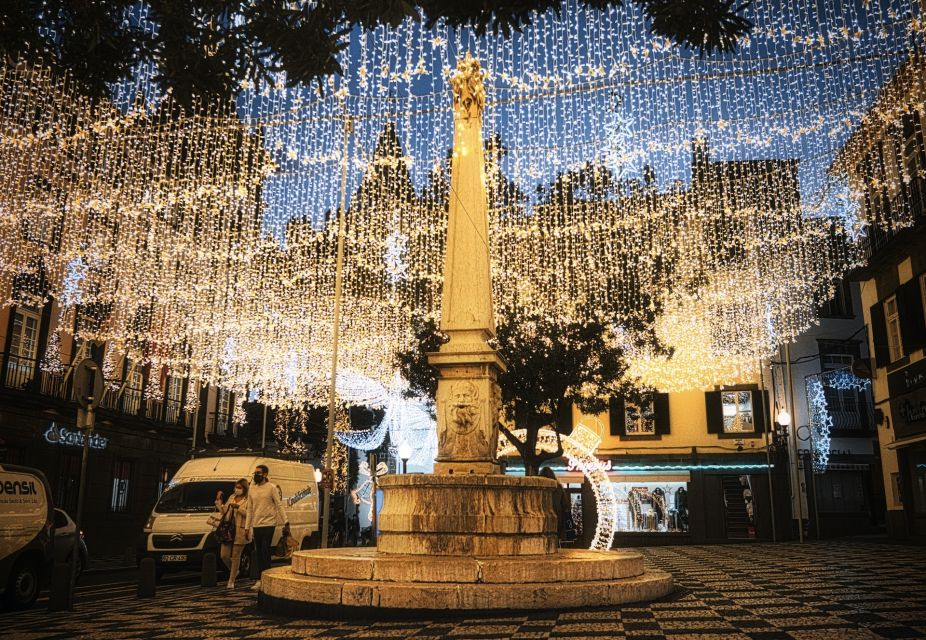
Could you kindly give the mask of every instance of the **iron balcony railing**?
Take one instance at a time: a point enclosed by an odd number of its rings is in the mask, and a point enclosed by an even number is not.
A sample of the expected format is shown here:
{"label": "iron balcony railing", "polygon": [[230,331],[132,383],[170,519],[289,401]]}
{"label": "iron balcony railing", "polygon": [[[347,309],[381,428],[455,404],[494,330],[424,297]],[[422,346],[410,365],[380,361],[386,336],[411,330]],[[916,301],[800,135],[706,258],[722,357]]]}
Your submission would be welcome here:
{"label": "iron balcony railing", "polygon": [[4,386],[13,389],[24,390],[35,379],[38,368],[35,358],[29,358],[13,354],[5,354],[4,373]]}
{"label": "iron balcony railing", "polygon": [[922,225],[926,219],[926,181],[922,178],[915,178],[908,184],[903,185],[900,191],[893,199],[884,202],[878,211],[867,211],[867,217],[871,222],[862,243],[863,256],[869,261],[883,249],[900,233],[906,229]]}
{"label": "iron balcony railing", "polygon": [[[43,371],[38,360],[8,353],[0,352],[0,386],[6,389],[38,393],[44,396],[67,401],[75,401],[72,368],[57,372]],[[142,417],[171,425],[186,425],[181,400],[168,397],[158,401],[145,398],[143,389],[139,386],[107,382],[107,386],[100,404],[101,407],[133,416]],[[229,416],[223,416],[224,427],[220,433],[229,433]]]}

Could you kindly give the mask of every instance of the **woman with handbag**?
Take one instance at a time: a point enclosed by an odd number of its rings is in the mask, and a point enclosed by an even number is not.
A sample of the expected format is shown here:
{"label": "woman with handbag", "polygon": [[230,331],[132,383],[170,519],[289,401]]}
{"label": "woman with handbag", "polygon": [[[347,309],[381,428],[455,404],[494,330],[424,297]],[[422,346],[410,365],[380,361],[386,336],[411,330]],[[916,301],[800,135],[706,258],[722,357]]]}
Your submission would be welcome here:
{"label": "woman with handbag", "polygon": [[222,500],[224,492],[218,491],[216,499],[216,509],[221,513],[221,519],[215,531],[216,537],[220,544],[220,555],[223,562],[229,570],[227,588],[234,588],[237,575],[239,571],[241,557],[244,547],[248,542],[247,530],[245,526],[248,506],[248,493],[249,485],[246,479],[239,479],[235,484],[234,493],[223,505]]}

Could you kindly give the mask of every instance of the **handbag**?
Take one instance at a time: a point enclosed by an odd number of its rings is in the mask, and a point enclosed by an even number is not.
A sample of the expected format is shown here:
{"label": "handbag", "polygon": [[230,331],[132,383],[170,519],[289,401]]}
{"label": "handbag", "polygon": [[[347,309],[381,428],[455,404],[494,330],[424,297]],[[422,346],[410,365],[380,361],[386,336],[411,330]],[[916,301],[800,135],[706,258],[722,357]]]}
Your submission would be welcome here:
{"label": "handbag", "polygon": [[235,538],[235,521],[233,509],[228,508],[215,530],[215,537],[220,544],[226,544],[233,543]]}
{"label": "handbag", "polygon": [[284,525],[280,538],[276,546],[274,547],[272,555],[279,558],[290,558],[298,544],[291,534],[288,525]]}

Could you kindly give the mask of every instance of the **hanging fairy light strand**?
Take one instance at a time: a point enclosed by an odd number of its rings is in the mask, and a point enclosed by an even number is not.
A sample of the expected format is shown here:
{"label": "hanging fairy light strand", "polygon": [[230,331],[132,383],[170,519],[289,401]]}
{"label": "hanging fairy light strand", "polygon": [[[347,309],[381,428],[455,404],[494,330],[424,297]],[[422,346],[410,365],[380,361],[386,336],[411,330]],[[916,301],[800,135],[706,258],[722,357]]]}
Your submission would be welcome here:
{"label": "hanging fairy light strand", "polygon": [[[833,294],[834,282],[859,262],[865,210],[858,204],[866,184],[849,184],[840,149],[865,145],[865,137],[851,136],[863,120],[879,119],[891,127],[909,111],[923,111],[914,98],[923,75],[909,72],[924,33],[915,6],[897,0],[861,8],[829,0],[809,6],[790,0],[749,7],[755,26],[736,54],[702,59],[647,33],[635,2],[599,11],[565,0],[561,14],[542,14],[508,40],[411,20],[396,28],[354,32],[340,59],[345,75],[328,79],[325,94],[287,85],[282,73],[263,86],[244,86],[236,109],[202,104],[178,118],[146,67],[114,89],[112,104],[89,103],[68,81],[24,64],[0,69],[0,231],[0,293],[5,304],[59,303],[58,327],[83,339],[106,340],[150,369],[244,392],[255,389],[268,405],[295,408],[324,401],[331,345],[340,171],[344,162],[348,178],[341,361],[344,372],[389,387],[394,376],[396,351],[413,345],[412,320],[439,314],[452,131],[448,77],[458,57],[471,50],[487,71],[486,186],[489,193],[494,294],[497,308],[570,320],[655,316],[657,334],[673,351],[672,358],[642,348],[631,353],[631,370],[641,383],[667,390],[701,387],[751,373],[754,363],[816,322],[815,307]],[[876,95],[894,95],[894,107],[866,115]],[[354,123],[346,141],[345,117]]]}

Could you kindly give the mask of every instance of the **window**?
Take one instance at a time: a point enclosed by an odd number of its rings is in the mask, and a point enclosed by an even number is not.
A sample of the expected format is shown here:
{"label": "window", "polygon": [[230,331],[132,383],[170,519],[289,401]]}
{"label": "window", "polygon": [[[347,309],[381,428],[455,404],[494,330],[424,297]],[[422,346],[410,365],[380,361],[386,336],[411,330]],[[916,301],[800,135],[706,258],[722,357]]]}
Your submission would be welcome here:
{"label": "window", "polygon": [[[827,411],[833,422],[832,427],[837,430],[868,430],[870,419],[866,392],[852,388],[840,389],[828,386],[824,383],[823,390],[827,406]],[[860,358],[860,345],[859,341],[818,340],[822,371],[831,371],[850,368],[853,362]]]}
{"label": "window", "polygon": [[123,513],[128,511],[129,495],[129,491],[132,469],[132,462],[125,460],[116,460],[113,469],[113,474],[111,504],[111,511],[115,513]]}
{"label": "window", "polygon": [[143,372],[140,364],[134,361],[127,362],[127,371],[122,396],[122,411],[127,414],[137,415],[140,409],[143,392]]}
{"label": "window", "polygon": [[890,362],[895,362],[903,357],[903,351],[899,316],[896,295],[890,297],[885,303],[884,308],[888,342]]}
{"label": "window", "polygon": [[625,432],[627,436],[638,435],[656,435],[656,426],[654,406],[652,400],[644,403],[642,408],[630,403],[625,404],[624,414],[625,416]]}
{"label": "window", "polygon": [[169,423],[176,423],[180,421],[182,409],[182,398],[184,379],[176,376],[168,376],[167,381],[165,395],[165,421]]}
{"label": "window", "polygon": [[7,386],[15,388],[21,388],[31,381],[35,372],[35,367],[38,343],[38,338],[40,319],[38,313],[25,309],[19,308],[14,311],[13,325],[11,333],[10,350],[7,363]]}
{"label": "window", "polygon": [[819,313],[820,317],[850,317],[854,315],[853,311],[851,287],[849,282],[844,280],[836,283],[834,295],[830,300],[821,305]]}
{"label": "window", "polygon": [[688,501],[687,497],[688,483],[679,481],[646,481],[642,479],[635,481],[624,481],[620,479],[612,484],[617,502],[616,518],[618,532],[687,532],[689,527]]}
{"label": "window", "polygon": [[58,462],[58,472],[55,487],[55,505],[72,513],[76,512],[77,505],[81,462],[81,456],[77,454],[68,452],[62,452]]}
{"label": "window", "polygon": [[924,317],[926,317],[926,274],[924,274],[919,277],[920,291],[921,300],[924,308]]}
{"label": "window", "polygon": [[215,433],[219,435],[223,435],[227,432],[231,411],[230,403],[231,399],[231,394],[226,388],[218,388],[217,393],[215,421]]}
{"label": "window", "polygon": [[752,393],[748,391],[723,391],[721,395],[723,422],[723,433],[738,433],[751,432],[755,431],[752,404]]}
{"label": "window", "polygon": [[902,116],[901,121],[904,143],[903,151],[904,167],[908,175],[914,179],[920,177],[920,172],[926,169],[926,146],[924,146],[923,134],[916,113],[907,113]]}

